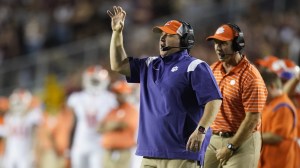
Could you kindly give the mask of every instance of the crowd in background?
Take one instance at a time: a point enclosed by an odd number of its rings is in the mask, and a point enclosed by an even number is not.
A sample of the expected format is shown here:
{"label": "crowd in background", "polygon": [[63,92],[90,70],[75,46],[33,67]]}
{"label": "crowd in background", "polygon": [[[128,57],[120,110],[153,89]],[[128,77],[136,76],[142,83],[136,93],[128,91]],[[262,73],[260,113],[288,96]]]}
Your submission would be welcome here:
{"label": "crowd in background", "polygon": [[[150,56],[158,54],[158,46],[152,41],[157,41],[158,37],[152,34],[153,25],[162,23],[171,19],[178,19],[191,23],[195,31],[196,43],[191,55],[206,61],[210,64],[216,60],[208,42],[204,41],[206,36],[212,33],[215,27],[223,23],[232,22],[238,24],[244,32],[247,46],[245,52],[248,56],[250,61],[255,62],[256,59],[270,55],[274,55],[280,58],[289,58],[299,64],[300,43],[299,2],[295,0],[282,1],[256,0],[236,2],[232,0],[216,0],[212,1],[206,0],[200,2],[195,0],[158,1],[144,1],[140,0],[120,1],[96,0],[53,0],[49,1],[29,0],[1,0],[0,5],[0,65],[0,72],[7,77],[0,80],[1,93],[9,94],[2,89],[13,90],[12,86],[24,86],[32,88],[31,84],[23,84],[36,80],[33,76],[21,68],[23,62],[38,66],[37,59],[43,57],[43,53],[36,55],[32,54],[40,51],[44,51],[68,44],[97,36],[103,37],[100,41],[93,42],[103,46],[97,56],[101,55],[99,60],[102,65],[106,66],[108,62],[110,30],[110,21],[105,11],[116,5],[121,5],[127,12],[127,23],[124,38],[130,42],[125,44],[128,49],[128,55],[136,57]],[[70,62],[81,62],[71,56],[66,59],[62,59],[49,68],[55,69],[59,66],[68,67],[73,73],[79,68],[83,69],[86,65],[74,68]],[[66,82],[72,74],[68,73],[55,72],[61,82]],[[64,58],[67,53],[56,52],[52,55]],[[15,58],[22,58],[16,65],[9,62]],[[48,54],[46,59],[53,57]],[[1,69],[5,66],[9,68]]]}
{"label": "crowd in background", "polygon": [[[146,55],[151,55],[155,54],[157,50],[157,46],[151,46],[148,40],[156,40],[151,33],[151,28],[155,22],[166,21],[162,18],[174,17],[191,23],[195,30],[198,51],[195,48],[194,55],[205,59],[210,59],[212,53],[208,51],[208,47],[204,39],[212,31],[215,26],[225,22],[236,22],[244,30],[247,41],[247,53],[253,60],[268,55],[275,55],[281,57],[289,57],[299,63],[299,31],[300,23],[297,21],[299,17],[299,2],[292,0],[287,1],[276,6],[277,1],[273,2],[267,0],[259,2],[254,0],[249,2],[240,1],[247,6],[243,11],[238,7],[223,11],[235,2],[228,0],[220,0],[199,2],[192,0],[184,1],[180,0],[172,1],[143,1],[139,0],[123,1],[91,0],[53,0],[49,1],[27,0],[1,0],[0,5],[0,57],[2,61],[16,57],[22,56],[26,54],[94,36],[100,34],[110,33],[110,21],[106,14],[106,10],[111,8],[114,5],[122,5],[128,12],[128,28],[126,32],[131,35],[125,37],[134,41],[137,39],[141,43],[133,43],[129,44],[130,52],[139,53],[135,56]],[[211,15],[205,11],[210,10]]]}

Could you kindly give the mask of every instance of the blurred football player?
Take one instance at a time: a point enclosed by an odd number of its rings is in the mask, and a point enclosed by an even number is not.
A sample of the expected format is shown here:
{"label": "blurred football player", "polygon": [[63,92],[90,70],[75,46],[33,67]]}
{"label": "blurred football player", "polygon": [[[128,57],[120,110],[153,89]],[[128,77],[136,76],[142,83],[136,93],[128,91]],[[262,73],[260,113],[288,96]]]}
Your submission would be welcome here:
{"label": "blurred football player", "polygon": [[72,93],[68,99],[67,104],[71,111],[72,110],[75,116],[75,124],[73,141],[71,149],[71,164],[72,168],[97,168],[101,167],[101,160],[102,150],[100,146],[100,136],[97,132],[97,128],[100,121],[117,105],[116,98],[114,94],[108,91],[108,86],[110,82],[109,72],[100,66],[91,66],[84,71],[82,80],[83,90],[79,92]]}
{"label": "blurred football player", "polygon": [[4,168],[34,168],[34,144],[35,130],[41,119],[42,109],[36,98],[34,98],[32,94],[28,90],[24,89],[15,89],[9,97],[9,108],[7,113],[4,118],[4,125],[5,133],[3,134],[5,138],[4,164]]}

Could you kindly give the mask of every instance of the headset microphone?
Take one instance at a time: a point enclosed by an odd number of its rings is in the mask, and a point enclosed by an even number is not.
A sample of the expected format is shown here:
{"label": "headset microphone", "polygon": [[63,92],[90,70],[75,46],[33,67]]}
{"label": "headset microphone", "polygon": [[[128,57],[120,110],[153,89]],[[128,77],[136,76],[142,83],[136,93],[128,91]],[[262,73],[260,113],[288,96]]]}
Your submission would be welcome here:
{"label": "headset microphone", "polygon": [[224,53],[219,55],[221,56],[220,57],[224,58],[226,55],[234,55],[236,53],[232,53],[228,54]]}
{"label": "headset microphone", "polygon": [[162,51],[167,51],[173,48],[187,49],[187,47],[177,47],[165,46],[167,47],[162,47]]}

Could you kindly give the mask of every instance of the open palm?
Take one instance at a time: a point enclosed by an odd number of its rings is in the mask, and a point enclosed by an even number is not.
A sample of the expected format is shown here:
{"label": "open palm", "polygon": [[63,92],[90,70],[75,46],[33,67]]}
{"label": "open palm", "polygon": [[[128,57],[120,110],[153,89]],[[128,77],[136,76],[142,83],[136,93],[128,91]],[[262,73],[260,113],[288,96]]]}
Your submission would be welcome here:
{"label": "open palm", "polygon": [[113,9],[113,11],[109,11],[108,9],[107,13],[111,18],[111,26],[113,31],[122,31],[124,27],[124,24],[126,13],[120,6],[114,6]]}

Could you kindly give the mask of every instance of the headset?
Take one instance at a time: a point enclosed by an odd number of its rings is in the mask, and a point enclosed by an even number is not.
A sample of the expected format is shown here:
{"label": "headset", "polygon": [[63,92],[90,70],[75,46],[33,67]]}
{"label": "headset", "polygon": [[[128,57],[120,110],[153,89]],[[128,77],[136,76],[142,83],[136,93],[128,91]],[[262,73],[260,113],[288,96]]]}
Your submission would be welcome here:
{"label": "headset", "polygon": [[232,41],[232,49],[235,51],[240,51],[245,47],[245,43],[244,34],[241,30],[236,24],[229,23],[225,24],[227,25],[233,29],[235,33],[235,36],[233,40]]}
{"label": "headset", "polygon": [[189,50],[193,47],[195,43],[194,32],[194,31],[192,27],[189,23],[183,21],[179,21],[181,24],[182,22],[182,35],[180,41],[180,47],[185,48]]}

